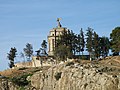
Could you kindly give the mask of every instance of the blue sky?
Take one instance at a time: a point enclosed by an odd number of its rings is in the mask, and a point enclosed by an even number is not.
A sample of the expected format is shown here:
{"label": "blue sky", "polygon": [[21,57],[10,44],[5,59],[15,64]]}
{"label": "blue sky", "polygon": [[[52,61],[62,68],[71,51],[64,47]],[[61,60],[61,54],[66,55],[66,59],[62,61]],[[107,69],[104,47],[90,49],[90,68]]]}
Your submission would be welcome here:
{"label": "blue sky", "polygon": [[[8,68],[8,61],[6,57],[11,47],[16,47],[18,51],[18,54],[23,51],[24,46],[25,48],[26,43],[30,43],[33,45],[34,51],[40,48],[41,43],[43,39],[47,39],[47,35],[49,34],[49,30],[57,26],[56,18],[60,17],[61,18],[62,18],[61,22],[62,26],[66,27],[72,30],[76,33],[78,33],[81,27],[82,27],[85,32],[88,26],[89,27],[93,28],[100,36],[108,36],[115,27],[120,26],[120,11],[119,6],[120,0],[0,0],[0,50],[0,70],[3,70]],[[18,58],[17,56],[16,61],[20,61],[20,60],[19,56]]]}

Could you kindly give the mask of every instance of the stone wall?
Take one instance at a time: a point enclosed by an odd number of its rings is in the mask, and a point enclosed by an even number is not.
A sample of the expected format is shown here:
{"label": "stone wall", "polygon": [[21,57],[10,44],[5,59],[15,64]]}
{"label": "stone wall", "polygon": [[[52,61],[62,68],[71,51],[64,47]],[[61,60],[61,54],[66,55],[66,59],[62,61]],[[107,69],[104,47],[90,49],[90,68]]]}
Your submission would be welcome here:
{"label": "stone wall", "polygon": [[[34,56],[32,57],[32,61],[27,62],[23,62],[17,63],[16,62],[15,67],[40,67],[41,65],[41,61],[36,59],[38,57]],[[42,62],[42,66],[51,66],[55,63],[48,60],[43,60]]]}
{"label": "stone wall", "polygon": [[32,67],[32,62],[30,61],[28,62],[23,62],[17,63],[16,62],[15,67]]}
{"label": "stone wall", "polygon": [[[41,60],[37,60],[36,58],[38,57],[34,56],[32,58],[32,67],[40,67],[41,65]],[[43,59],[45,60],[42,60],[42,66],[52,66],[54,64],[52,62],[47,59]],[[39,59],[41,59],[40,56]]]}

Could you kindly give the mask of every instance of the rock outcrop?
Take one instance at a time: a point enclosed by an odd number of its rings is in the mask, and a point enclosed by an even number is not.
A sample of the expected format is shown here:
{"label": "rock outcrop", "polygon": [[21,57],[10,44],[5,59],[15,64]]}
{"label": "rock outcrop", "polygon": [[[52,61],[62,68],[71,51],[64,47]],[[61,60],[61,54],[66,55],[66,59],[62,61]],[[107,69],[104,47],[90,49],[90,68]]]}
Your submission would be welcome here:
{"label": "rock outcrop", "polygon": [[68,62],[68,63],[55,66],[51,67],[47,72],[41,71],[37,72],[30,78],[31,82],[31,84],[35,89],[36,90],[120,90],[120,72],[118,68],[118,74],[106,73],[109,72],[113,72],[111,71],[115,69],[113,69],[104,67],[97,65],[89,63],[90,64],[81,65],[78,63]]}
{"label": "rock outcrop", "polygon": [[[10,75],[4,73],[6,73],[7,72],[1,73],[0,78],[0,90],[120,90],[120,65],[119,60],[115,61],[110,61],[115,59],[108,60],[90,62],[86,61],[75,61],[77,60],[70,61],[56,65],[51,67],[27,68],[22,68],[11,70],[9,71],[12,71]],[[117,61],[117,65],[116,63]],[[22,81],[22,85],[21,83]]]}
{"label": "rock outcrop", "polygon": [[9,81],[6,79],[0,79],[0,90],[18,90],[19,87],[13,83]]}

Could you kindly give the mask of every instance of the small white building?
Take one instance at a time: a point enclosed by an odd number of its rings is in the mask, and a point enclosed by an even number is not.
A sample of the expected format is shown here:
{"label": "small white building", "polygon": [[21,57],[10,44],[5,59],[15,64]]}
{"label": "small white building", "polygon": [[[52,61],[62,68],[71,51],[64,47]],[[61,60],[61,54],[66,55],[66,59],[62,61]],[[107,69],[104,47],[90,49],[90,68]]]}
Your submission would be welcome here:
{"label": "small white building", "polygon": [[45,66],[51,66],[53,64],[50,62],[48,62],[47,57],[42,56],[42,57],[33,56],[32,59],[32,67],[36,67]]}

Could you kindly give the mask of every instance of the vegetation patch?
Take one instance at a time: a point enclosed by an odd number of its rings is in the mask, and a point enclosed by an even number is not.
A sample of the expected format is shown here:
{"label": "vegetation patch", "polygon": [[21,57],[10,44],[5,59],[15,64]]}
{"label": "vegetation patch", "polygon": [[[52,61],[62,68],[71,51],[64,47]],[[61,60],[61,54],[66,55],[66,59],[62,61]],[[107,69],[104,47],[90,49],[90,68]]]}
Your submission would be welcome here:
{"label": "vegetation patch", "polygon": [[62,77],[61,76],[62,72],[57,72],[55,75],[55,79],[58,80]]}
{"label": "vegetation patch", "polygon": [[24,88],[23,86],[18,89],[20,90],[25,90],[25,86]]}
{"label": "vegetation patch", "polygon": [[[23,87],[21,86],[25,86],[29,84],[29,81],[26,80],[28,76],[32,76],[32,74],[25,74],[23,75],[11,78],[11,81],[17,85]],[[23,90],[25,89],[21,89],[19,90]]]}
{"label": "vegetation patch", "polygon": [[65,65],[68,66],[74,65],[74,63],[73,62],[69,62]]}
{"label": "vegetation patch", "polygon": [[33,71],[31,72],[34,73],[40,71],[42,69],[37,69]]}
{"label": "vegetation patch", "polygon": [[117,70],[114,68],[106,67],[102,67],[97,70],[100,72],[111,72]]}
{"label": "vegetation patch", "polygon": [[19,68],[19,70],[25,70],[29,68],[26,67],[21,67],[23,68]]}

